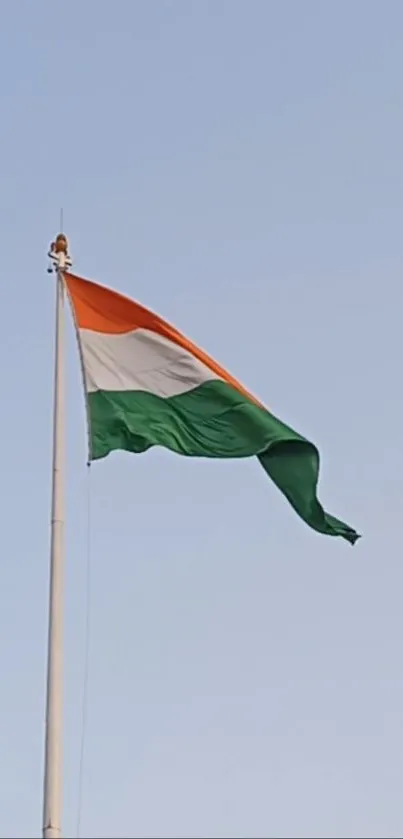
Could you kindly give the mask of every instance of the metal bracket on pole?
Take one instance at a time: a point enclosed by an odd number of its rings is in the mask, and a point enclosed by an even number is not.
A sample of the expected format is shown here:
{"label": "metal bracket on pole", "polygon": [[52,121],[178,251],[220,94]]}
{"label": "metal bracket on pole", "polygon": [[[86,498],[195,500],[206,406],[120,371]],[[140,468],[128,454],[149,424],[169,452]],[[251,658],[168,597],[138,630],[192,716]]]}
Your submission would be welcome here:
{"label": "metal bracket on pole", "polygon": [[59,233],[54,242],[52,242],[49,248],[48,255],[50,261],[47,269],[48,273],[55,273],[62,272],[71,267],[72,261],[68,253],[68,241],[66,237],[63,233]]}

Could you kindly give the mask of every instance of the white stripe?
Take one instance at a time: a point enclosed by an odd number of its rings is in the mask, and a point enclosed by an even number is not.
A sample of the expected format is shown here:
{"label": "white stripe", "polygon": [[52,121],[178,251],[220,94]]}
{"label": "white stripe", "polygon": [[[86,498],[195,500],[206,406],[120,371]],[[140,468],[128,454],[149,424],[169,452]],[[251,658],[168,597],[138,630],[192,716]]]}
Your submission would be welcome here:
{"label": "white stripe", "polygon": [[181,394],[192,389],[206,381],[217,378],[213,372],[186,350],[156,333],[145,329],[139,329],[125,334],[107,334],[81,329],[80,336],[87,390],[92,393],[97,390],[114,391],[127,391],[140,390],[150,392],[161,397],[168,397]]}

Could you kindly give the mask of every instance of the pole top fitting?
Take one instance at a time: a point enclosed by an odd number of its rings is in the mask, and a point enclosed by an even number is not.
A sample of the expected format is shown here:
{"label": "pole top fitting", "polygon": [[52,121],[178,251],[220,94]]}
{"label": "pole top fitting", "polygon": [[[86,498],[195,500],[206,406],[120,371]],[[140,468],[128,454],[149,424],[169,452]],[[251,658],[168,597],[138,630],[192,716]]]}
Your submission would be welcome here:
{"label": "pole top fitting", "polygon": [[48,253],[50,261],[48,269],[48,273],[58,272],[71,268],[72,262],[68,252],[68,240],[64,233],[59,233],[54,241],[50,245]]}
{"label": "pole top fitting", "polygon": [[68,250],[68,242],[67,238],[63,233],[59,233],[56,238],[55,242],[53,243],[55,252],[58,253],[64,252],[67,256]]}

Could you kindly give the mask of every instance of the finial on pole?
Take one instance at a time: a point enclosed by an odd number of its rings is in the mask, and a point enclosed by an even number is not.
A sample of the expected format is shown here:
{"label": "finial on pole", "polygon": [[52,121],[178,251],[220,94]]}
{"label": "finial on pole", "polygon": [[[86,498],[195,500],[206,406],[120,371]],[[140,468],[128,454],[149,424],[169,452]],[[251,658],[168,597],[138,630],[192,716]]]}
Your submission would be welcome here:
{"label": "finial on pole", "polygon": [[64,233],[59,233],[54,241],[50,245],[48,255],[50,262],[48,268],[48,273],[60,272],[71,267],[72,261],[68,251],[68,240]]}

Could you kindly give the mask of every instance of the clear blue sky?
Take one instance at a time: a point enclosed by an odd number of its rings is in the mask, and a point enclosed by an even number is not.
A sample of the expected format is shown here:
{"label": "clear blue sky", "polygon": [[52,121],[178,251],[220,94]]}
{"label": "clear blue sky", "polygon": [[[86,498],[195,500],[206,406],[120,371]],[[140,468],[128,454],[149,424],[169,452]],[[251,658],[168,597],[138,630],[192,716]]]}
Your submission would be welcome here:
{"label": "clear blue sky", "polygon": [[[157,449],[143,456],[116,455],[94,465],[92,473],[92,569],[90,685],[81,835],[103,837],[401,837],[403,830],[402,530],[403,500],[402,400],[403,6],[400,2],[223,0],[28,2],[2,3],[0,38],[0,222],[3,329],[1,365],[2,515],[0,581],[0,835],[38,837],[41,825],[50,495],[54,280],[46,274],[46,249],[57,230],[61,203],[77,272],[130,294],[167,317],[224,364],[280,416],[319,445],[322,456],[320,496],[329,511],[354,525],[365,536],[355,547],[312,533],[295,515],[254,461],[217,463],[188,461]],[[65,771],[65,836],[75,835],[85,612],[86,512],[86,431],[78,359],[70,324],[67,336],[67,503]]]}

